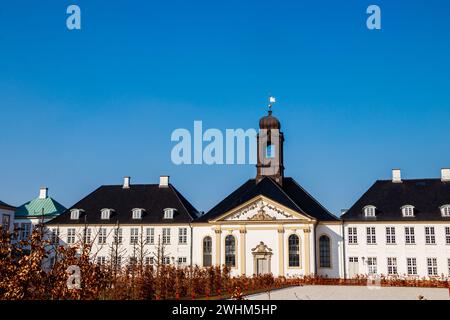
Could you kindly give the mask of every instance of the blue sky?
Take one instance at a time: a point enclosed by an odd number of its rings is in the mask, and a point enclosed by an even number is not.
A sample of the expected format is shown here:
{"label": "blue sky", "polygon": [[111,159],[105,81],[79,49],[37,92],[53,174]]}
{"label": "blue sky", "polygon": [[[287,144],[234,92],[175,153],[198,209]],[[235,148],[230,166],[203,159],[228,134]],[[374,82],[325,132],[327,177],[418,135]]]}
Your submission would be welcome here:
{"label": "blue sky", "polygon": [[[170,174],[172,183],[200,210],[207,210],[257,172],[253,165],[193,166],[174,166],[170,160],[171,132],[178,127],[192,129],[194,120],[202,120],[204,128],[256,128],[260,117],[266,113],[268,92],[278,97],[273,113],[280,119],[286,139],[285,148],[286,175],[293,177],[333,213],[349,207],[376,179],[389,179],[391,168],[401,167],[405,178],[438,177],[441,167],[450,167],[449,129],[450,109],[450,26],[448,1],[371,1],[357,0],[335,1],[218,1],[129,1],[62,0],[58,1],[16,1],[0,4],[0,104],[1,118],[0,151],[0,199],[16,206],[38,195],[41,184],[50,187],[50,195],[68,207],[102,184],[120,184],[124,175],[131,175],[133,183],[157,183],[159,175]],[[366,28],[366,7],[377,3],[382,9],[382,31],[371,31]],[[82,14],[82,30],[70,31],[65,27],[66,9],[71,4],[79,4]]]}

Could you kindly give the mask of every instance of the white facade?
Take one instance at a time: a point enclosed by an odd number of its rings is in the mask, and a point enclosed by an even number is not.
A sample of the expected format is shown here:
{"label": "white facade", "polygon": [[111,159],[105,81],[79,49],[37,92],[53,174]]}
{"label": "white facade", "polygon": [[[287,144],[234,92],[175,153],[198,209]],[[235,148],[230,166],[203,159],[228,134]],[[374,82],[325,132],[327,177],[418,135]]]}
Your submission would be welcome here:
{"label": "white facade", "polygon": [[[289,277],[318,274],[330,277],[340,277],[342,269],[340,262],[339,255],[342,245],[340,232],[341,228],[341,223],[319,223],[313,219],[302,215],[271,200],[260,196],[208,223],[194,223],[193,248],[193,263],[202,266],[210,266],[205,261],[210,261],[204,256],[209,254],[204,245],[211,239],[211,260],[213,265],[230,265],[232,275],[251,275],[270,272],[275,276],[282,276]],[[328,258],[329,262],[323,267],[318,266],[316,272],[316,264],[320,259],[318,238],[325,235],[330,240]],[[228,239],[233,239],[235,247],[230,250]],[[335,253],[332,248],[338,249]],[[297,242],[292,243],[292,239]]]}
{"label": "white facade", "polygon": [[[144,263],[149,264],[156,263],[159,248],[160,255],[167,259],[166,263],[182,265],[190,265],[191,261],[191,244],[192,230],[189,224],[177,225],[173,224],[167,225],[86,225],[81,225],[69,225],[57,226],[53,225],[48,227],[48,238],[51,239],[53,235],[57,234],[59,239],[59,245],[71,245],[80,247],[84,243],[92,243],[91,255],[92,259],[97,262],[104,263],[110,262],[114,257],[120,257],[120,264],[124,266],[130,263],[132,258],[139,259],[143,259]],[[118,231],[117,243],[115,242],[117,229]]]}
{"label": "white facade", "polygon": [[[410,277],[448,277],[450,270],[450,223],[440,222],[374,222],[345,222],[345,251],[346,273],[348,279],[359,274],[365,274],[376,273],[380,275]],[[356,239],[354,231],[356,229]]]}

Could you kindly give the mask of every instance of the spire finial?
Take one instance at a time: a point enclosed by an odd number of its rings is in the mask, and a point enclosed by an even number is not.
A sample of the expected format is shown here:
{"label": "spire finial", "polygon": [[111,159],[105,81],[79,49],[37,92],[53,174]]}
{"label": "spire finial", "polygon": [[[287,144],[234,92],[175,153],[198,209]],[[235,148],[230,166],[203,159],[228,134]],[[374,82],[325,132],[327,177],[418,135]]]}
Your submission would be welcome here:
{"label": "spire finial", "polygon": [[272,109],[271,109],[274,103],[276,103],[276,100],[274,96],[270,95],[269,98],[269,102],[268,106],[269,110],[269,114],[273,113],[272,112]]}

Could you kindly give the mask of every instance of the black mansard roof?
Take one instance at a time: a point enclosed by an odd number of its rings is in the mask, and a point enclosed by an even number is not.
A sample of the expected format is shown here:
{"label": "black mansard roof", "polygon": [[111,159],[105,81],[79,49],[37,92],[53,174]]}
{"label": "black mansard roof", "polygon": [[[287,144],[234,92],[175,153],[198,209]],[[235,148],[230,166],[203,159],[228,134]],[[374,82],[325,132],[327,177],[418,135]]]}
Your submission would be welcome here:
{"label": "black mansard roof", "polygon": [[[450,204],[450,182],[444,182],[439,179],[413,179],[395,183],[390,180],[377,180],[360,199],[341,217],[343,220],[364,221],[370,220],[375,221],[425,221],[446,220],[450,221],[450,218],[442,217],[440,208],[441,206]],[[376,206],[376,216],[373,218],[365,218],[363,212],[363,208],[370,205]],[[403,217],[401,208],[406,205],[411,205],[415,207],[414,212],[414,217]]]}
{"label": "black mansard roof", "polygon": [[4,202],[0,200],[0,207],[6,209],[11,210],[15,210],[15,207],[12,206],[7,204]]}
{"label": "black mansard roof", "polygon": [[242,185],[204,215],[195,221],[207,221],[216,218],[230,210],[248,201],[257,196],[262,195],[287,207],[298,212],[312,217],[320,221],[334,221],[339,220],[327,210],[309,194],[292,178],[284,178],[282,187],[269,177],[265,177],[257,184],[255,179],[251,179]]}
{"label": "black mansard roof", "polygon": [[[168,187],[161,187],[157,184],[132,184],[128,189],[124,189],[122,185],[101,186],[86,197],[75,204],[61,215],[50,221],[46,224],[52,225],[73,224],[97,224],[101,225],[116,224],[147,224],[188,223],[194,220],[197,216],[198,212],[170,183]],[[176,209],[173,219],[164,219],[164,209],[171,208]],[[101,219],[101,210],[105,208],[114,210],[108,220]],[[132,219],[132,209],[145,209],[142,215],[142,219]],[[83,209],[78,220],[71,220],[71,209]]]}

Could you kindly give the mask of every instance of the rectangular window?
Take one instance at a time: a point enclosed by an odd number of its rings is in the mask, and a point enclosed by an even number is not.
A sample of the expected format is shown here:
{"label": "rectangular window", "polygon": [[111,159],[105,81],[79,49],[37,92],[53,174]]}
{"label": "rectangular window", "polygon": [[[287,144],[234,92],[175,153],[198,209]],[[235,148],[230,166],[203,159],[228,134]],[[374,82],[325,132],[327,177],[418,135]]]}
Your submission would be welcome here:
{"label": "rectangular window", "polygon": [[367,238],[367,244],[376,244],[376,240],[375,227],[368,227],[366,228]]}
{"label": "rectangular window", "polygon": [[178,264],[181,265],[185,265],[187,261],[187,258],[185,257],[178,257]]}
{"label": "rectangular window", "polygon": [[397,275],[397,258],[395,257],[388,257],[387,259],[387,263],[388,275]]}
{"label": "rectangular window", "polygon": [[417,263],[416,258],[407,258],[407,273],[409,276],[413,276],[417,275]]}
{"label": "rectangular window", "polygon": [[155,232],[154,228],[146,228],[146,244],[153,245],[154,243]]}
{"label": "rectangular window", "polygon": [[114,243],[117,245],[122,244],[123,238],[122,233],[122,229],[120,228],[115,228],[114,231]]}
{"label": "rectangular window", "polygon": [[107,237],[106,232],[106,228],[101,228],[99,229],[98,240],[98,244],[102,244],[100,245],[106,244]]}
{"label": "rectangular window", "polygon": [[179,244],[187,244],[187,228],[179,228]]}
{"label": "rectangular window", "polygon": [[405,227],[405,243],[408,244],[415,244],[415,232],[414,227]]}
{"label": "rectangular window", "polygon": [[97,264],[101,265],[105,265],[106,263],[106,257],[104,256],[98,256],[97,259]]}
{"label": "rectangular window", "polygon": [[435,244],[435,228],[433,227],[425,227],[425,239],[426,244]]}
{"label": "rectangular window", "polygon": [[163,228],[162,243],[165,244],[170,244],[170,228]]}
{"label": "rectangular window", "polygon": [[438,275],[437,264],[437,258],[427,258],[427,264],[428,276],[436,276]]}
{"label": "rectangular window", "polygon": [[154,257],[147,257],[149,256],[145,257],[145,265],[153,265],[154,263]]}
{"label": "rectangular window", "polygon": [[377,274],[377,258],[375,257],[368,257],[367,259],[368,273],[372,275]]}
{"label": "rectangular window", "polygon": [[389,244],[395,244],[396,242],[395,227],[386,227],[386,243]]}
{"label": "rectangular window", "polygon": [[448,258],[448,274],[450,277],[450,258]]}
{"label": "rectangular window", "polygon": [[83,231],[83,243],[85,244],[89,244],[91,241],[91,229],[89,228],[85,228]]}
{"label": "rectangular window", "polygon": [[3,214],[2,221],[3,232],[5,232],[9,231],[10,227],[10,215],[6,214]]}
{"label": "rectangular window", "polygon": [[67,231],[67,243],[70,244],[74,244],[75,242],[75,228],[69,228]]}
{"label": "rectangular window", "polygon": [[53,228],[52,230],[51,228],[50,238],[51,244],[56,245],[60,244],[59,243],[59,229],[57,228]]}
{"label": "rectangular window", "polygon": [[112,261],[113,265],[116,269],[120,269],[122,265],[122,256],[118,255],[117,256],[113,256]]}
{"label": "rectangular window", "polygon": [[164,265],[165,264],[167,265],[170,264],[170,257],[163,257],[162,261]]}
{"label": "rectangular window", "polygon": [[357,228],[355,227],[349,227],[348,230],[348,243],[351,244],[356,244],[358,243],[357,236]]}
{"label": "rectangular window", "polygon": [[21,240],[27,240],[29,238],[31,230],[31,223],[22,223],[21,226]]}
{"label": "rectangular window", "polygon": [[130,244],[133,245],[137,245],[138,243],[139,229],[137,228],[131,228],[130,233]]}
{"label": "rectangular window", "polygon": [[448,246],[450,243],[450,227],[445,227],[445,235],[446,239],[445,242]]}

